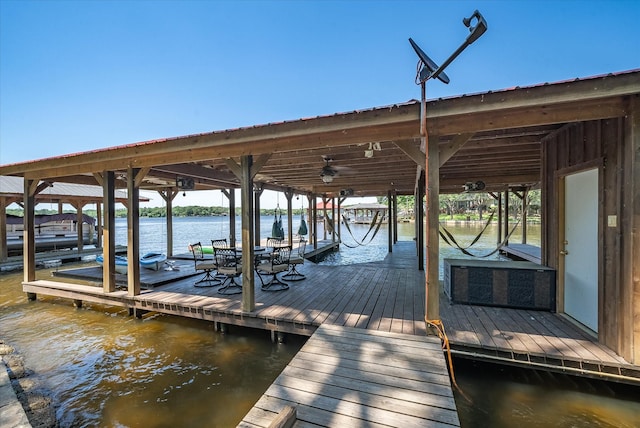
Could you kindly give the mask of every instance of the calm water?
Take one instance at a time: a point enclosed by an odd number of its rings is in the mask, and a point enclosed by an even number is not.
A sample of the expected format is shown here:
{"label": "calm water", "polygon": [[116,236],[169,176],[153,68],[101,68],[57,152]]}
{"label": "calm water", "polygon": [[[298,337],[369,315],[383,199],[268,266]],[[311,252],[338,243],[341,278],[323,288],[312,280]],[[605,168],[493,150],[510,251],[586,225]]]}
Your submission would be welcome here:
{"label": "calm water", "polygon": [[[267,332],[234,328],[226,335],[215,332],[211,323],[151,314],[141,320],[129,317],[120,309],[87,304],[81,309],[74,309],[69,300],[40,297],[37,302],[28,302],[20,289],[21,273],[0,275],[0,336],[15,346],[25,356],[27,366],[35,371],[40,382],[51,389],[62,427],[180,427],[199,426],[224,427],[235,426],[303,344],[304,339],[292,337],[284,344],[272,344]],[[472,404],[457,396],[463,427],[640,427],[639,390],[549,376],[531,376],[532,372],[482,367],[462,362],[455,364],[458,383],[473,400]],[[174,223],[174,253],[185,253],[187,243],[228,236],[227,218],[177,219]],[[382,227],[370,245],[353,249],[344,248],[325,263],[342,263],[378,260],[386,255],[387,233]],[[164,219],[141,219],[141,252],[166,248]],[[470,242],[478,232],[478,227],[449,227],[461,242]],[[495,246],[495,231],[488,231],[477,251],[482,253]],[[399,226],[400,239],[413,239],[413,224],[407,223]],[[126,237],[126,223],[117,220],[117,241]],[[263,219],[262,228],[264,238],[270,234],[273,217]],[[354,237],[361,241],[368,226],[354,226]],[[441,250],[448,258],[461,256],[441,242]],[[38,270],[38,278],[50,278],[50,270]],[[343,240],[352,245],[347,233],[343,228]],[[294,220],[294,231],[299,226],[299,218]]]}

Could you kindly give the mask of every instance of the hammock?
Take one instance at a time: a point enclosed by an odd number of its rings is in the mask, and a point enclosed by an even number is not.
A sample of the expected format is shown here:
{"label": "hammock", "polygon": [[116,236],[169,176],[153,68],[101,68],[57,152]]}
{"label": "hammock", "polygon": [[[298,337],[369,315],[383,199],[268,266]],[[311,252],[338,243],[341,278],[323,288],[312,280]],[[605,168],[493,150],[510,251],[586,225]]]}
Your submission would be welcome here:
{"label": "hammock", "polygon": [[[349,222],[343,213],[344,223],[349,233],[358,246],[363,246],[367,245],[372,242],[379,230],[382,224],[384,217],[385,216],[381,216],[379,221],[377,220],[379,216],[380,211],[376,211],[376,212],[371,222],[370,227],[362,239],[362,241],[358,241],[355,237],[349,225]],[[369,234],[374,228],[375,226],[375,230],[371,238],[366,243],[364,242]],[[341,243],[349,248],[357,248],[357,246],[351,246],[343,242]]]}
{"label": "hammock", "polygon": [[[275,211],[274,212],[274,222],[272,228],[272,232],[271,236],[276,238],[283,239],[284,239],[284,231],[282,226],[281,211],[278,205]],[[278,219],[278,215],[279,213],[279,217]]]}
{"label": "hammock", "polygon": [[479,240],[486,230],[491,222],[495,214],[495,210],[493,210],[490,215],[487,221],[482,229],[469,245],[465,247],[461,247],[456,241],[452,234],[441,224],[439,232],[440,235],[446,243],[453,247],[456,247],[461,250],[466,250],[470,248]]}
{"label": "hammock", "polygon": [[[448,241],[441,229],[439,232],[440,235],[446,243],[453,247],[457,247],[463,254],[473,257],[480,258],[484,258],[489,257],[501,250],[506,244],[511,236],[515,231],[519,225],[523,217],[525,211],[528,207],[528,202],[523,205],[521,216],[511,230],[503,240],[499,243],[495,249],[488,253],[480,255],[477,255],[469,252],[468,249],[474,244],[475,244],[480,237],[484,232],[488,226],[489,220],[483,229],[470,245],[464,248],[459,245],[455,240],[451,234],[442,226],[439,227],[445,231],[451,240],[451,242]],[[495,210],[491,215],[490,221],[495,212]]]}
{"label": "hammock", "polygon": [[308,231],[306,223],[304,219],[304,215],[302,213],[301,216],[301,222],[298,231],[298,235],[305,235],[309,232]]}

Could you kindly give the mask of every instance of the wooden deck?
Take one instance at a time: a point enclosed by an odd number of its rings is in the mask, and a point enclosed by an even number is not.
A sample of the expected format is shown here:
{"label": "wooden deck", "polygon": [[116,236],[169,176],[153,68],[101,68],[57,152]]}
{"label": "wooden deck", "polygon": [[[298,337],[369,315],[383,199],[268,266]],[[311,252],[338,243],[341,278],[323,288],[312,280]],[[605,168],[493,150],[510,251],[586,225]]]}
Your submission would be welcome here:
{"label": "wooden deck", "polygon": [[238,426],[243,427],[268,427],[278,413],[287,405],[295,406],[297,413],[297,422],[292,426],[343,427],[449,427],[460,426],[448,373],[439,338],[389,333],[323,324],[311,337]]}
{"label": "wooden deck", "polygon": [[[256,311],[244,314],[240,309],[241,295],[223,296],[217,294],[217,288],[197,288],[192,285],[196,278],[188,278],[143,291],[138,297],[128,297],[125,290],[105,294],[100,287],[41,280],[23,284],[23,290],[27,292],[165,313],[217,322],[309,336],[323,324],[423,336],[427,335],[424,318],[425,289],[424,273],[415,268],[415,242],[399,242],[384,261],[344,266],[322,266],[306,262],[299,270],[307,275],[307,279],[292,283],[289,290],[278,292],[262,292],[256,277]],[[547,312],[465,305],[453,305],[442,295],[440,312],[454,352],[465,357],[493,360],[497,362],[535,367],[640,384],[640,367],[628,364],[606,347],[558,314]]]}
{"label": "wooden deck", "polygon": [[528,244],[521,244],[511,243],[501,248],[501,252],[505,253],[507,256],[516,260],[521,260],[530,261],[537,264],[542,264],[541,257],[541,249],[540,247]]}

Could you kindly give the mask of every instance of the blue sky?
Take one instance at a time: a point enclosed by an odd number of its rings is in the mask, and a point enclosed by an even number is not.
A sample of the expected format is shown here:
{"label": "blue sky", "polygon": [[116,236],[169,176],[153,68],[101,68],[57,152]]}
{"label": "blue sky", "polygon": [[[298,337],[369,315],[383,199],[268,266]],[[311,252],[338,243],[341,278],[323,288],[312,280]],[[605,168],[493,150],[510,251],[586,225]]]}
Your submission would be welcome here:
{"label": "blue sky", "polygon": [[[428,82],[428,99],[618,72],[640,67],[639,1],[232,1],[30,1],[0,0],[0,165],[153,139],[371,108],[420,98],[419,87],[414,84],[417,58],[407,40],[411,36],[437,63],[445,60],[469,34],[461,21],[478,8],[490,27],[484,36],[461,54],[447,70],[452,83]],[[184,197],[180,205],[193,202]]]}

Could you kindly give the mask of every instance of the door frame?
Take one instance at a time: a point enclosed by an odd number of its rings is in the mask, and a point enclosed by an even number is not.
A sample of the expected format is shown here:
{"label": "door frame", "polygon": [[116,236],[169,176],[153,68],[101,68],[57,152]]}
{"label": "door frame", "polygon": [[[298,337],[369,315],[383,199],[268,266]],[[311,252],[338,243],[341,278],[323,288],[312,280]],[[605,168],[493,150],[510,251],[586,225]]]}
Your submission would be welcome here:
{"label": "door frame", "polygon": [[557,312],[567,316],[571,320],[575,320],[565,313],[565,258],[560,253],[564,246],[563,242],[565,241],[566,211],[565,199],[566,193],[566,176],[594,169],[598,170],[597,197],[598,214],[597,227],[598,242],[597,249],[598,270],[597,279],[597,287],[598,329],[597,333],[577,321],[574,323],[589,333],[599,337],[603,330],[603,295],[604,267],[602,262],[603,250],[603,191],[604,159],[599,158],[594,160],[558,170],[555,174],[556,190],[558,211],[557,216],[557,235],[556,254],[552,256],[556,258],[557,273],[556,277],[557,285],[556,294]]}

